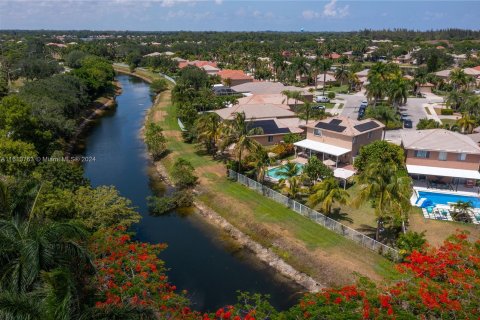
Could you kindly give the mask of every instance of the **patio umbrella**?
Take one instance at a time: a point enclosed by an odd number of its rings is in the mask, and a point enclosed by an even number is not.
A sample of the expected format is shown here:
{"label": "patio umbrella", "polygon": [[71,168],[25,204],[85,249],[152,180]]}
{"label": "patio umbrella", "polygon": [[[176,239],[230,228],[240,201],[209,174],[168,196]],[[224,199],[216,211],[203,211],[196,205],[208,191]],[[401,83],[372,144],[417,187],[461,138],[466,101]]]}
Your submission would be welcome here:
{"label": "patio umbrella", "polygon": [[326,159],[328,160],[324,160],[323,163],[328,166],[335,166],[336,163],[332,160],[330,159]]}
{"label": "patio umbrella", "polygon": [[267,154],[269,158],[273,158],[277,156],[277,154],[272,152],[268,152],[268,154]]}

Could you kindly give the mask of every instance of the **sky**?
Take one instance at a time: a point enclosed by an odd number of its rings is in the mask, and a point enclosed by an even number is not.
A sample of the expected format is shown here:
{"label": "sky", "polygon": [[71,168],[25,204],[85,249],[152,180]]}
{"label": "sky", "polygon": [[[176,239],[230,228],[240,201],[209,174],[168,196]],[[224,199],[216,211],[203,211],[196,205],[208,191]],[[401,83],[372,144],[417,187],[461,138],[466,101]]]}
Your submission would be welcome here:
{"label": "sky", "polygon": [[314,0],[285,1],[281,0],[96,0],[0,0],[0,29],[43,29],[66,30],[76,29],[105,30],[174,31],[178,30],[197,31],[301,31],[351,31],[363,29],[371,29],[404,28],[418,30],[440,29],[445,28],[480,29],[480,0],[460,1],[432,1],[354,0],[350,1],[334,0],[320,1]]}

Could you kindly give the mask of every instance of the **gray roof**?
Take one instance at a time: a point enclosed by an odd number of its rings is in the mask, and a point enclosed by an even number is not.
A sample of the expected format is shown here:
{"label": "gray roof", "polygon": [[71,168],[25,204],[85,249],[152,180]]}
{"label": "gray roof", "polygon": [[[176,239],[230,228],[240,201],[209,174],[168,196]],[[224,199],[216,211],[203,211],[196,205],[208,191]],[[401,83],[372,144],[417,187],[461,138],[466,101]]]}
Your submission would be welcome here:
{"label": "gray roof", "polygon": [[480,154],[480,147],[469,137],[456,132],[440,129],[429,129],[427,130],[423,130],[404,132],[402,134],[402,143],[405,149],[452,152],[457,153]]}

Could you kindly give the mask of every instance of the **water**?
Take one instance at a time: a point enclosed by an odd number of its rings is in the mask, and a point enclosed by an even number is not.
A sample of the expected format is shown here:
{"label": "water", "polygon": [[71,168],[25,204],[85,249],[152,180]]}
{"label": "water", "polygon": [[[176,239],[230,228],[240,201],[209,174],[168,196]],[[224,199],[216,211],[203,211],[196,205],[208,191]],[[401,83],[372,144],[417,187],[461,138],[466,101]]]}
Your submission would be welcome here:
{"label": "water", "polygon": [[[267,176],[273,179],[278,180],[282,179],[287,178],[282,172],[282,166],[277,166],[279,167],[272,168],[267,171]],[[298,163],[296,163],[297,167],[301,168],[300,169],[299,173],[300,175],[303,170],[304,164]]]}
{"label": "water", "polygon": [[461,201],[467,202],[471,201],[474,208],[480,208],[480,197],[462,196],[464,195],[447,194],[430,192],[418,191],[419,197],[416,203],[422,198],[426,198],[425,203],[429,200],[431,201],[431,205],[434,206],[438,204],[448,205],[450,203],[455,203]]}
{"label": "water", "polygon": [[93,186],[104,185],[115,185],[122,195],[132,200],[143,218],[136,228],[138,240],[153,243],[167,243],[168,247],[159,257],[167,262],[169,280],[181,290],[187,289],[197,310],[211,310],[227,304],[235,304],[237,295],[236,290],[255,292],[270,294],[272,304],[281,309],[287,308],[296,302],[301,288],[283,277],[276,275],[276,271],[261,263],[246,250],[237,248],[225,235],[216,231],[193,214],[174,212],[170,215],[159,217],[149,216],[146,204],[146,197],[152,194],[152,189],[159,187],[157,182],[149,178],[150,163],[145,154],[145,146],[138,135],[147,109],[152,104],[148,84],[131,76],[121,75],[117,77],[123,88],[123,92],[117,99],[118,108],[99,120],[97,125],[92,128],[83,142],[87,146],[84,152],[87,156],[95,156],[96,162],[85,163],[85,172]]}

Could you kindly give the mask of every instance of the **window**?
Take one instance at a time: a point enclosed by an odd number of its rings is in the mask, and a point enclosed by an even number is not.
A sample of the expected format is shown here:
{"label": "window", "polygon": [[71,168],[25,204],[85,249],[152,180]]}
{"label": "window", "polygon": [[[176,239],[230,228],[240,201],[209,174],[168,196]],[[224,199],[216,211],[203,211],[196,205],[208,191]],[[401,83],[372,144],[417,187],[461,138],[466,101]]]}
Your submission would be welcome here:
{"label": "window", "polygon": [[465,153],[462,153],[458,154],[458,160],[461,161],[465,161],[466,159],[466,155]]}
{"label": "window", "polygon": [[268,136],[268,142],[273,142],[274,138],[273,136]]}
{"label": "window", "polygon": [[430,152],[423,150],[415,150],[415,157],[420,158],[429,158]]}
{"label": "window", "polygon": [[368,139],[371,139],[372,137],[373,131],[370,131],[368,134]]}
{"label": "window", "polygon": [[320,129],[314,129],[314,135],[317,136],[322,136],[322,133]]}
{"label": "window", "polygon": [[447,159],[447,152],[439,152],[439,156],[438,159],[442,161],[446,161]]}

